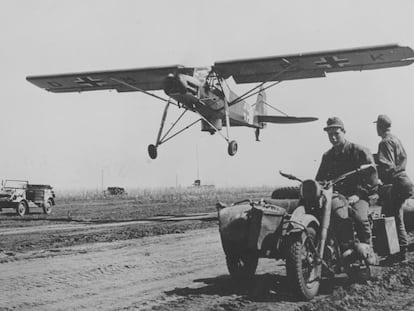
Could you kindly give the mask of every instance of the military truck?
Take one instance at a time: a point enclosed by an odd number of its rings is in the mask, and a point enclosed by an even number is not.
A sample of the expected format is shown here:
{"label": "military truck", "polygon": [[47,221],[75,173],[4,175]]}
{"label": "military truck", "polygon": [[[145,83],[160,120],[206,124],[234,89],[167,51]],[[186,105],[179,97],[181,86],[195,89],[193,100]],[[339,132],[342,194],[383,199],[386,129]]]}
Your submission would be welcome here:
{"label": "military truck", "polygon": [[104,194],[115,195],[125,195],[126,193],[125,188],[121,187],[113,186],[115,187],[107,187],[106,193],[105,191]]}
{"label": "military truck", "polygon": [[23,180],[16,180],[6,179],[8,180],[3,180],[0,192],[0,212],[4,209],[14,209],[19,216],[23,216],[27,214],[33,209],[41,208],[45,214],[50,214],[52,210],[52,206],[55,206],[55,194],[52,186],[43,184],[31,184],[27,181]]}

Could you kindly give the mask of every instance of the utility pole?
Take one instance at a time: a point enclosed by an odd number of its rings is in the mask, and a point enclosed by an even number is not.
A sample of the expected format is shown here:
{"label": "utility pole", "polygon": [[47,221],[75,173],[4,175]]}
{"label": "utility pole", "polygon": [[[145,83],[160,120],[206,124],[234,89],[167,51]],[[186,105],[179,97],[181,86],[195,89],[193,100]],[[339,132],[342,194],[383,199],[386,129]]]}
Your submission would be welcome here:
{"label": "utility pole", "polygon": [[104,190],[104,169],[101,169],[101,188],[103,192]]}
{"label": "utility pole", "polygon": [[196,157],[197,173],[197,179],[199,179],[199,161],[198,150],[198,146],[196,143]]}

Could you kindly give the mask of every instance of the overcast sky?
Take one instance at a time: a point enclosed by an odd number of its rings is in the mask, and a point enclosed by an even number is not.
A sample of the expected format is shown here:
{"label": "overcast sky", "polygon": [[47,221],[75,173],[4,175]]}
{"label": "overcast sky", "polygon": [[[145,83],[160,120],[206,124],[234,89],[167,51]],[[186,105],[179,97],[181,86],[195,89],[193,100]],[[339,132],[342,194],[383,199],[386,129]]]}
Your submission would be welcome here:
{"label": "overcast sky", "polygon": [[[1,0],[0,5],[0,76],[1,134],[0,179],[26,179],[34,183],[49,183],[59,189],[76,188],[101,189],[103,176],[104,186],[146,187],[188,186],[198,177],[205,183],[221,186],[270,186],[285,183],[276,172],[283,170],[304,177],[314,177],[323,153],[331,146],[323,129],[328,116],[339,116],[345,123],[348,139],[366,146],[375,152],[379,141],[373,122],[380,113],[388,114],[393,119],[393,130],[402,140],[409,155],[408,172],[414,178],[414,87],[414,65],[398,68],[360,72],[333,73],[324,78],[283,82],[267,92],[268,103],[292,115],[318,117],[320,121],[298,125],[270,125],[261,133],[261,143],[255,142],[253,129],[232,128],[230,133],[240,146],[235,157],[227,156],[227,143],[218,135],[209,135],[196,126],[161,146],[157,160],[149,160],[147,145],[155,142],[164,104],[141,93],[100,92],[53,94],[36,87],[25,80],[25,76],[113,69],[123,69],[180,64],[188,66],[210,66],[216,61],[270,56],[395,43],[414,48],[414,1],[359,1],[177,1],[35,0]],[[180,111],[174,108],[168,122],[172,122]],[[194,121],[198,116],[188,115],[186,122]],[[238,85],[239,92],[246,90],[246,85]]]}

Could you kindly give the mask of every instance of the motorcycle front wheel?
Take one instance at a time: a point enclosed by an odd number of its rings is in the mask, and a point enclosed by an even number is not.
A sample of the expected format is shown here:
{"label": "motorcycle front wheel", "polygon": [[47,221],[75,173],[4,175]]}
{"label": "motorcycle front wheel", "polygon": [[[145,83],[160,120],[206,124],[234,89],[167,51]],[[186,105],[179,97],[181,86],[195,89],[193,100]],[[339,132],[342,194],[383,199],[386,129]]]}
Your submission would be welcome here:
{"label": "motorcycle front wheel", "polygon": [[308,227],[307,229],[308,233],[304,232],[298,234],[294,234],[288,241],[286,263],[287,276],[290,287],[300,300],[301,299],[310,300],[316,296],[318,292],[320,284],[320,277],[317,265],[317,254],[315,254],[312,244],[316,246],[316,232],[314,228]]}

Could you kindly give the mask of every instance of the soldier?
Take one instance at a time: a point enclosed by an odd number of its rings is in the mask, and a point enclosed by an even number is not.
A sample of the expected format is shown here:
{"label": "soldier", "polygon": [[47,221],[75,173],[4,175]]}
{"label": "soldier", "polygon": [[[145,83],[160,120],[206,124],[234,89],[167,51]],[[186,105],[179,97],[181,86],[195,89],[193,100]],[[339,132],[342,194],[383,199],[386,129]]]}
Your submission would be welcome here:
{"label": "soldier", "polygon": [[401,142],[396,136],[391,133],[391,119],[385,115],[379,115],[376,122],[377,133],[382,139],[379,144],[378,148],[377,159],[379,177],[384,184],[392,184],[390,195],[390,205],[386,206],[384,211],[387,216],[394,216],[395,218],[400,248],[400,252],[395,255],[390,256],[386,259],[386,263],[407,262],[408,239],[403,218],[403,204],[405,200],[413,195],[413,184],[406,172],[407,155]]}
{"label": "soldier", "polygon": [[[375,256],[372,249],[372,240],[371,229],[368,217],[369,208],[368,197],[376,191],[378,180],[376,169],[373,167],[369,172],[362,174],[358,174],[352,175],[339,184],[335,186],[334,191],[340,193],[333,198],[332,205],[334,216],[333,221],[334,228],[344,256],[351,253],[353,246],[353,227],[350,218],[354,221],[357,234],[359,240],[365,247],[366,251],[365,255],[367,263],[371,264],[375,264]],[[317,173],[316,180],[321,181],[331,180],[343,174],[359,168],[365,164],[374,164],[374,159],[370,151],[366,148],[348,141],[345,138],[345,130],[343,122],[337,117],[332,117],[327,120],[327,125],[324,129],[327,133],[333,148],[324,153],[319,169]]]}

